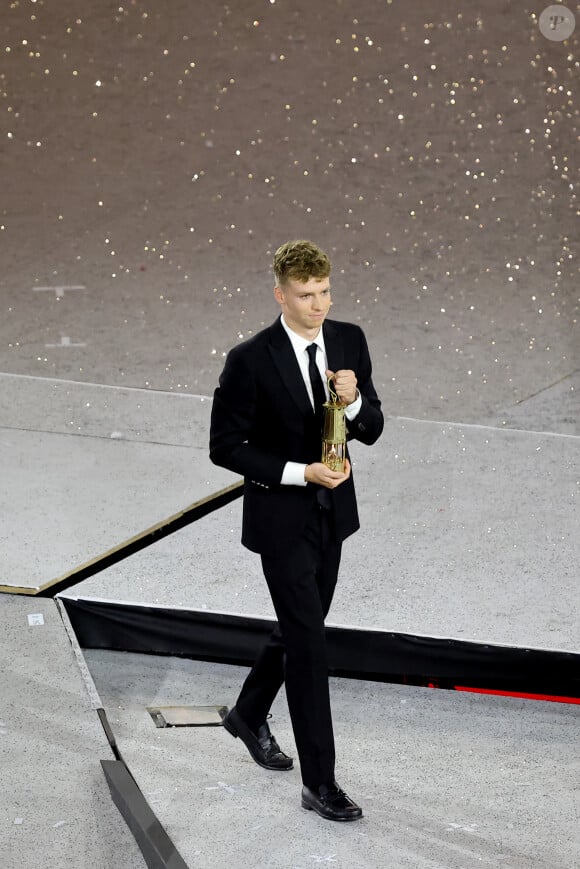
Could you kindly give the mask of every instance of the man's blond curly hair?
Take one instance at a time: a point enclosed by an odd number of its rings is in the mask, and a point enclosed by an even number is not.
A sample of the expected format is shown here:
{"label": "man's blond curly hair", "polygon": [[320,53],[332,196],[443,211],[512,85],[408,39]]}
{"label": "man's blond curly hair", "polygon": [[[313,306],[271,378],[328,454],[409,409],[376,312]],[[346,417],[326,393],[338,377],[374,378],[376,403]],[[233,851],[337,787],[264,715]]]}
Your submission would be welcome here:
{"label": "man's blond curly hair", "polygon": [[277,284],[281,286],[290,279],[305,283],[311,278],[323,279],[330,275],[331,265],[328,256],[315,244],[307,240],[296,240],[287,242],[277,249],[274,257],[273,269]]}

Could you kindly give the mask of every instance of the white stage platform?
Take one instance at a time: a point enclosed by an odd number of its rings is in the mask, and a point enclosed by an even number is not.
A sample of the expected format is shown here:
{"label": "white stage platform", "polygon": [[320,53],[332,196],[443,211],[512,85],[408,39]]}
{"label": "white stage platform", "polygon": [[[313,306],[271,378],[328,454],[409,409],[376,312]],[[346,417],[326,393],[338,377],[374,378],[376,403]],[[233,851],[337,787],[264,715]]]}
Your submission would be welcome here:
{"label": "white stage platform", "polygon": [[[171,658],[88,650],[85,655],[120,748],[140,787],[189,867],[268,867],[272,869],[304,869],[320,863],[348,869],[472,869],[561,869],[575,866],[580,847],[580,831],[577,821],[578,742],[580,738],[579,707],[331,678],[337,752],[337,781],[363,806],[364,818],[356,824],[331,824],[300,808],[300,771],[265,772],[252,761],[244,746],[219,727],[156,729],[146,706],[232,704],[247,669]],[[273,706],[272,730],[285,751],[296,754],[283,691]]]}
{"label": "white stage platform", "polygon": [[169,518],[237,481],[235,476],[212,465],[208,457],[205,431],[210,403],[202,398],[103,387],[0,375],[0,409],[3,425],[0,429],[0,507],[4,519],[0,533],[3,556],[0,568],[0,587],[33,593],[111,553],[128,542],[167,523]]}
{"label": "white stage platform", "polygon": [[[481,642],[570,651],[580,650],[580,603],[577,592],[580,510],[577,469],[580,464],[580,438],[391,418],[380,441],[371,450],[354,443],[352,450],[362,529],[345,543],[339,582],[328,623]],[[241,504],[238,500],[67,590],[63,595],[274,617],[258,557],[240,545]]]}
{"label": "white stage platform", "polygon": [[[351,443],[362,529],[345,543],[341,576],[328,622],[390,631],[566,651],[579,650],[580,601],[577,594],[580,512],[580,437],[391,417],[380,440],[373,448]],[[0,407],[6,427],[0,429],[3,514],[7,517],[0,532],[4,554],[0,586],[33,592],[75,572],[156,527],[194,503],[240,480],[210,463],[207,452],[211,399],[2,375],[0,379]],[[241,505],[239,499],[66,590],[65,595],[274,617],[258,558],[240,545]]]}

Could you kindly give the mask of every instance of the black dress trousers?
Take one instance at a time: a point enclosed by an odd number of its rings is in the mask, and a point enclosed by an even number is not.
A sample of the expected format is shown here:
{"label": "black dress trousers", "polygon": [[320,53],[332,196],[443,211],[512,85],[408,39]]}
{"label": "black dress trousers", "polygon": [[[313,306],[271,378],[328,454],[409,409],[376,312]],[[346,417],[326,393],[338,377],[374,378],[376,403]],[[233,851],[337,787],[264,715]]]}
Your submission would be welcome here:
{"label": "black dress trousers", "polygon": [[313,497],[312,511],[302,536],[291,549],[276,555],[262,555],[262,565],[278,620],[278,626],[273,632],[244,683],[235,707],[254,733],[266,719],[272,703],[285,680],[287,698],[304,784],[314,787],[334,780],[335,753],[328,681],[328,669],[324,620],[329,610],[337,581],[342,545],[334,537],[332,511],[323,509]]}

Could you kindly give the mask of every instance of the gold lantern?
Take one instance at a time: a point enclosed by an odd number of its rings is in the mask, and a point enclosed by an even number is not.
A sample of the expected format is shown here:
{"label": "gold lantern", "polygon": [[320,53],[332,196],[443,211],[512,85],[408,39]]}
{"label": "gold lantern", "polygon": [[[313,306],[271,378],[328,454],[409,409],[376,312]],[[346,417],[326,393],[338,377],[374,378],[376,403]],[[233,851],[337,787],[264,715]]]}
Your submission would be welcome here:
{"label": "gold lantern", "polygon": [[330,397],[329,401],[325,402],[323,406],[322,446],[322,463],[326,464],[331,470],[338,472],[344,472],[346,456],[346,422],[344,409],[345,405],[339,400],[337,395],[331,386],[332,376],[327,381]]}

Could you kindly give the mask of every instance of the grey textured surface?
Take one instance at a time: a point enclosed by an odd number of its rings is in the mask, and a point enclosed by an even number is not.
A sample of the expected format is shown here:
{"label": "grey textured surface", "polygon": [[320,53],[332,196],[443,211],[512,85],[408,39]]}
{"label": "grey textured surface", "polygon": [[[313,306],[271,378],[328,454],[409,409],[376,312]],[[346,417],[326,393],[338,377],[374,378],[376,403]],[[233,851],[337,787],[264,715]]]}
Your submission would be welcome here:
{"label": "grey textured surface", "polygon": [[[363,325],[371,343],[378,389],[390,413],[478,423],[553,384],[580,367],[578,329],[577,57],[580,27],[565,43],[548,41],[537,28],[542,5],[496,0],[474,8],[462,2],[358,0],[356,6],[331,0],[224,4],[197,0],[195,16],[188,0],[171,0],[171,15],[161,6],[61,0],[31,18],[28,4],[7,4],[4,18],[5,113],[2,139],[3,181],[0,229],[3,241],[0,369],[12,372],[204,394],[212,392],[227,349],[271,321],[276,313],[269,266],[274,249],[288,238],[312,237],[333,256],[334,316]],[[37,291],[41,286],[83,285],[85,290]]]}
{"label": "grey textured surface", "polygon": [[[263,771],[251,760],[240,740],[233,740],[222,728],[181,728],[157,730],[145,709],[146,705],[233,703],[246,669],[176,659],[88,650],[87,659],[120,746],[139,784],[190,866],[271,867],[275,869],[304,869],[321,862],[349,869],[382,869],[386,866],[420,869],[498,869],[574,869],[580,846],[578,775],[580,770],[577,748],[580,732],[578,706],[332,679],[331,686],[337,748],[337,781],[362,805],[365,816],[360,822],[340,826],[301,809],[299,769],[283,773]],[[271,727],[283,748],[291,755],[295,750],[283,693],[275,702]]]}
{"label": "grey textured surface", "polygon": [[0,585],[36,587],[67,574],[203,498],[235,481],[234,474],[214,468],[210,463],[206,449],[150,443],[137,443],[100,437],[77,437],[51,432],[0,429],[0,509],[4,518],[0,532],[1,555]]}
{"label": "grey textured surface", "polygon": [[[578,592],[580,505],[580,438],[392,418],[379,442],[371,449],[352,443],[353,463],[361,517],[361,531],[345,542],[338,586],[328,619],[331,623],[498,643],[580,651],[580,603]],[[259,558],[240,545],[241,503],[236,502],[69,589],[64,593],[274,617]]]}
{"label": "grey textured surface", "polygon": [[209,433],[209,416],[211,399],[182,393],[167,393],[144,389],[121,388],[104,385],[7,374],[0,374],[0,417],[3,428],[160,444],[195,448],[207,452]]}
{"label": "grey textured surface", "polygon": [[578,435],[580,412],[580,370],[562,378],[558,383],[545,389],[540,389],[538,393],[511,407],[502,415],[495,416],[490,420],[491,424],[510,428]]}
{"label": "grey textured surface", "polygon": [[[0,654],[2,661],[0,676],[0,850],[2,869],[64,869],[69,866],[81,869],[140,869],[146,865],[133,838],[112,801],[98,761],[113,757],[96,713],[91,706],[55,602],[0,596]],[[44,625],[29,626],[27,614],[43,614]]]}

